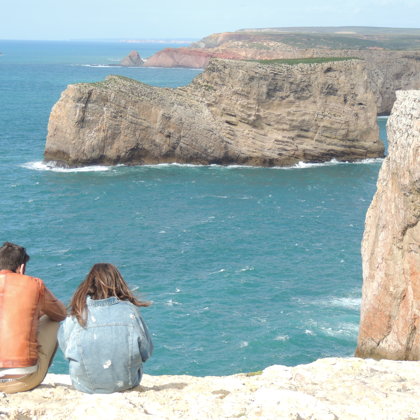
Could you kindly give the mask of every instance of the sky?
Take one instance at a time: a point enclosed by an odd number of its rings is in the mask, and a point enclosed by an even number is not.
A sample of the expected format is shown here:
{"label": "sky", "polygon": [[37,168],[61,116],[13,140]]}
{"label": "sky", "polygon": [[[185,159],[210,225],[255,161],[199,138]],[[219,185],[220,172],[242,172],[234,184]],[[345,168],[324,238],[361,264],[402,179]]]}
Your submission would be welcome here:
{"label": "sky", "polygon": [[3,0],[0,10],[0,39],[31,40],[121,39],[199,39],[212,33],[232,31],[244,28],[252,28],[298,26],[371,26],[420,28],[420,0],[259,0],[212,0],[208,1],[178,0],[88,0]]}

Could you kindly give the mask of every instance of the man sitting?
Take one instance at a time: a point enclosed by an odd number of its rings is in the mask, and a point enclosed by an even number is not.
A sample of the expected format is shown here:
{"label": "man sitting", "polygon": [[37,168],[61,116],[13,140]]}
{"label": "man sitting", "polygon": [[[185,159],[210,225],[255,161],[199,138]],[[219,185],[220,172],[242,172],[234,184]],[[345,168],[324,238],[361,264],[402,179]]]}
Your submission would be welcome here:
{"label": "man sitting", "polygon": [[60,321],[66,318],[66,308],[46,287],[41,279],[25,275],[26,264],[29,260],[29,256],[23,247],[7,242],[0,248],[0,392],[12,393],[30,390],[36,387],[43,381],[54,356],[57,346],[57,333]]}

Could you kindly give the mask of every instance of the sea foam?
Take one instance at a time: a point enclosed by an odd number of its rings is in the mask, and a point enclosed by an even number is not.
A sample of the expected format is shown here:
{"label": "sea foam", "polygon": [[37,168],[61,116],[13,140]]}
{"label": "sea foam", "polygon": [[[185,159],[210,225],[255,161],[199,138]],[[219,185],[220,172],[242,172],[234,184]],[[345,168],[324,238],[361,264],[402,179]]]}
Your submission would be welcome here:
{"label": "sea foam", "polygon": [[47,171],[67,173],[80,172],[101,172],[110,170],[113,167],[107,166],[101,166],[97,165],[75,168],[64,168],[59,166],[53,162],[46,163],[42,161],[36,161],[32,162],[28,162],[19,166],[26,169],[40,171]]}
{"label": "sea foam", "polygon": [[[257,169],[285,170],[302,169],[324,167],[339,165],[348,165],[371,164],[383,162],[383,158],[371,158],[353,162],[339,161],[332,159],[331,161],[320,163],[314,163],[300,162],[292,166],[283,167],[277,166],[270,167],[243,165],[216,165],[218,164],[205,165],[178,163],[167,163],[140,165],[135,165],[132,167],[136,167],[162,169],[171,167],[190,168],[220,168],[232,170],[239,169]],[[75,168],[64,168],[59,166],[53,162],[46,163],[42,161],[36,161],[34,162],[28,162],[19,166],[28,169],[42,171],[67,172],[86,172],[107,171],[115,167],[126,166],[122,164],[112,166],[95,165]]]}
{"label": "sea foam", "polygon": [[342,307],[344,308],[358,310],[360,309],[361,302],[361,298],[347,298],[349,297],[344,298],[344,297],[340,298],[336,297],[338,298],[333,298],[328,302],[328,306]]}

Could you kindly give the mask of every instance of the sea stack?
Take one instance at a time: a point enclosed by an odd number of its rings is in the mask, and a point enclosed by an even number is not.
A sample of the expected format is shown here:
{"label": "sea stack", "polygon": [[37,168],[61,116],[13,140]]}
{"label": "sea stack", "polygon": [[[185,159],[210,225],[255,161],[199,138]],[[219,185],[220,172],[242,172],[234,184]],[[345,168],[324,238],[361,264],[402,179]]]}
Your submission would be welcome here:
{"label": "sea stack", "polygon": [[198,164],[238,164],[260,166],[290,166],[300,162],[323,162],[332,160],[350,161],[383,156],[383,145],[380,141],[376,119],[376,108],[374,96],[368,88],[367,76],[364,62],[360,60],[332,61],[324,63],[288,65],[213,59],[205,70],[188,86],[175,89],[153,87],[124,77],[112,76],[101,83],[69,85],[51,111],[44,157],[48,161],[57,161],[69,166],[80,166],[94,164],[151,164],[172,162]]}
{"label": "sea stack", "polygon": [[363,272],[363,293],[361,311],[361,319],[356,356],[374,358],[378,359],[383,358],[401,360],[420,360],[420,175],[420,90],[415,91],[397,91],[397,98],[387,125],[389,145],[389,155],[385,160],[380,171],[376,193],[367,213],[365,231],[362,244]]}
{"label": "sea stack", "polygon": [[130,54],[120,61],[120,65],[122,66],[131,67],[138,67],[143,66],[144,62],[137,51],[134,50],[129,53]]}

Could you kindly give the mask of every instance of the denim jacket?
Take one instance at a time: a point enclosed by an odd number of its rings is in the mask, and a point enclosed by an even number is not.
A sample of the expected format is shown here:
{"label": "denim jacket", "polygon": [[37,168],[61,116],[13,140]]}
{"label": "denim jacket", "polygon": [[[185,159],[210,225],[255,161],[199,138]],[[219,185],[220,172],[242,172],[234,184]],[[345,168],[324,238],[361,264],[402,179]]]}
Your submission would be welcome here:
{"label": "denim jacket", "polygon": [[70,376],[74,387],[82,392],[91,393],[109,393],[126,390],[136,386],[140,383],[143,371],[142,364],[152,355],[153,345],[147,327],[139,312],[138,307],[127,301],[121,301],[116,297],[100,300],[93,300],[88,297],[87,302],[88,316],[86,326],[82,327],[75,317],[67,317],[60,327],[58,335],[59,345],[69,363]]}

